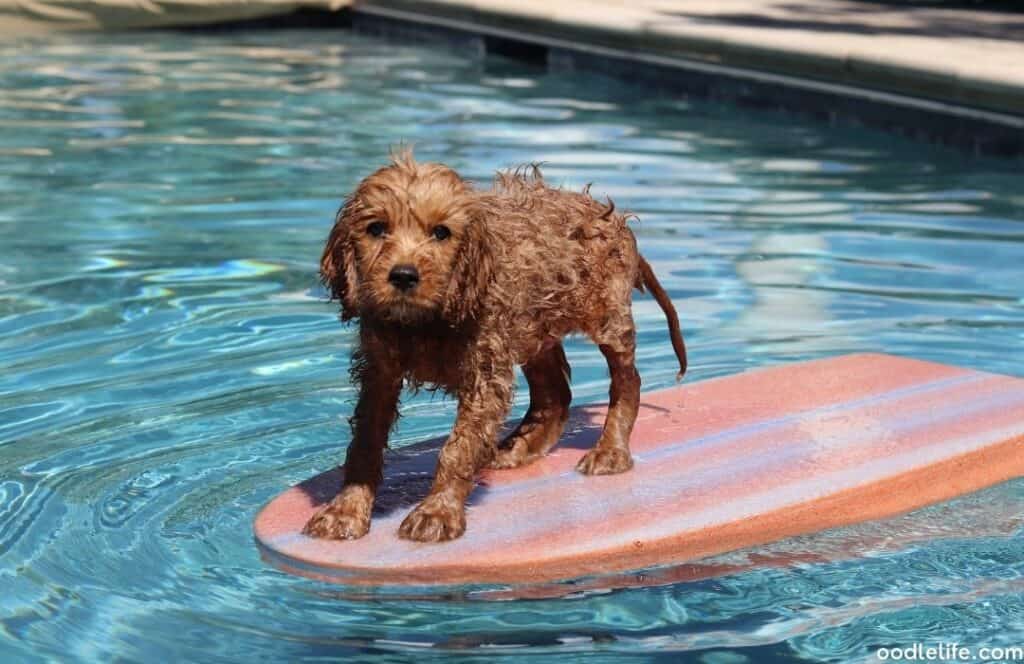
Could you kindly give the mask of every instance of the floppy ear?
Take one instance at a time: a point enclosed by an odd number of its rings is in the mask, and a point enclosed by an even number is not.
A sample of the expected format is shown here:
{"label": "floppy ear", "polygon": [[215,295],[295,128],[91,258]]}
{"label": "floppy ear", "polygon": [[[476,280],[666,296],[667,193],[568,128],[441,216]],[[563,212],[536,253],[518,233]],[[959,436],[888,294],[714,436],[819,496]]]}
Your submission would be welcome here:
{"label": "floppy ear", "polygon": [[358,316],[358,277],[355,264],[355,251],[351,220],[357,204],[354,196],[347,200],[338,213],[333,227],[328,237],[320,262],[320,279],[331,295],[331,299],[341,301],[341,319],[345,321]]}
{"label": "floppy ear", "polygon": [[454,260],[451,278],[446,293],[443,309],[444,317],[451,322],[458,324],[477,317],[494,271],[493,243],[485,222],[480,215],[474,215],[470,222],[464,228],[464,234]]}

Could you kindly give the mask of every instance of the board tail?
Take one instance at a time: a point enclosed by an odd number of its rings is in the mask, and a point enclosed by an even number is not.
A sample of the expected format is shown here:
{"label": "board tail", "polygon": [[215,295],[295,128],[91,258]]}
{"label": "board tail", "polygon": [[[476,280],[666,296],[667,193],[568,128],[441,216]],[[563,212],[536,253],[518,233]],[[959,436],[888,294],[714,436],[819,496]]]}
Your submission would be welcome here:
{"label": "board tail", "polygon": [[657,279],[651,267],[644,258],[639,256],[640,278],[637,286],[641,291],[646,287],[655,299],[666,316],[672,345],[679,362],[680,368],[676,379],[681,381],[687,369],[687,360],[686,349],[680,327],[676,310],[670,298]]}

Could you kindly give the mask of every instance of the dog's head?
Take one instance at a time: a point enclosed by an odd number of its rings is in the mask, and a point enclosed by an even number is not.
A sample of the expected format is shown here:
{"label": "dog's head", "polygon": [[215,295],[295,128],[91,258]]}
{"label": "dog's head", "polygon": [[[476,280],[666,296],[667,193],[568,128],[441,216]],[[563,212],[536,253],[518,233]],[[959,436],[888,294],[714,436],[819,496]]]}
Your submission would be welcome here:
{"label": "dog's head", "polygon": [[333,297],[342,303],[342,320],[363,316],[409,324],[440,317],[456,325],[476,316],[492,272],[493,264],[491,244],[471,186],[450,168],[438,163],[416,163],[408,151],[395,155],[390,164],[365,178],[341,207],[321,258],[321,277]]}

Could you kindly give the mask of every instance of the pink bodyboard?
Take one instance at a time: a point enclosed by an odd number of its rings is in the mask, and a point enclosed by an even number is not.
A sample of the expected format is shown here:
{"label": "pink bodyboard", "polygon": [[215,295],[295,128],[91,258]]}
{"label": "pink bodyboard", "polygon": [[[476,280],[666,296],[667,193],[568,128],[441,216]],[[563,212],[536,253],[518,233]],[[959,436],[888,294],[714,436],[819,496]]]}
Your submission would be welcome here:
{"label": "pink bodyboard", "polygon": [[466,535],[449,543],[413,543],[397,538],[398,524],[430,487],[440,439],[390,451],[370,532],[360,540],[330,542],[300,534],[311,514],[340,489],[342,471],[336,468],[289,489],[269,503],[255,518],[255,537],[266,560],[292,573],[353,585],[539,584],[683,563],[792,536],[895,515],[1024,475],[1024,380],[933,363],[878,354],[859,354],[755,370],[644,394],[632,440],[635,468],[621,475],[586,477],[573,470],[577,461],[597,440],[605,414],[604,406],[575,408],[559,445],[545,457],[521,469],[483,472],[468,505]]}

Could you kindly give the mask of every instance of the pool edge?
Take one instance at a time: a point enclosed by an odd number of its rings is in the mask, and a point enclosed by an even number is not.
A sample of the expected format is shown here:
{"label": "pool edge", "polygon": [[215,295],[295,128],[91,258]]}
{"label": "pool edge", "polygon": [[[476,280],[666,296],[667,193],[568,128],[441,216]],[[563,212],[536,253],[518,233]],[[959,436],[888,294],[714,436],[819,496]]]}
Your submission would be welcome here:
{"label": "pool edge", "polygon": [[[965,105],[953,99],[902,94],[871,83],[883,80],[864,76],[874,70],[860,68],[852,79],[848,69],[845,80],[831,80],[826,76],[810,77],[807,73],[826,60],[822,54],[811,53],[795,58],[792,52],[779,52],[761,68],[729,64],[721,49],[737,49],[708,43],[708,60],[672,53],[672,39],[652,49],[641,44],[646,35],[626,29],[616,31],[606,26],[569,26],[543,17],[499,12],[463,1],[410,3],[392,0],[374,0],[354,3],[348,10],[353,31],[387,39],[440,42],[453,49],[481,54],[495,54],[526,60],[559,72],[587,71],[604,74],[680,94],[734,104],[742,107],[793,112],[833,126],[866,126],[914,140],[956,148],[974,155],[1024,159],[1024,113]],[[921,75],[920,71],[889,66],[884,74],[889,80],[908,80]],[[1024,110],[1024,87],[1016,94]],[[971,83],[964,78],[957,85]]]}

